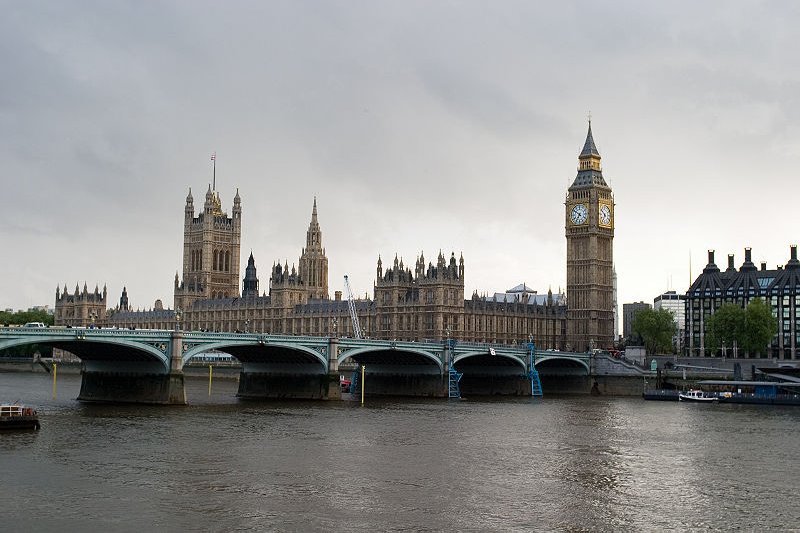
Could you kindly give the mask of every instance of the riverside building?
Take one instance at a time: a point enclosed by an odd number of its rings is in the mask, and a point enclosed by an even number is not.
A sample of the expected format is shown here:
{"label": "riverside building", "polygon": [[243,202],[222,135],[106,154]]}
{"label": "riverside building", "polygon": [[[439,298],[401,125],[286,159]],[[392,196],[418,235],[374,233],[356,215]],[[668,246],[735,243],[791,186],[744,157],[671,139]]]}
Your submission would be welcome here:
{"label": "riverside building", "polygon": [[[421,252],[412,267],[396,255],[388,268],[378,256],[373,295],[354,301],[361,329],[369,337],[415,341],[453,339],[476,342],[499,343],[535,342],[540,348],[583,351],[593,348],[612,348],[615,338],[613,251],[614,203],[611,189],[604,180],[590,124],[578,164],[578,174],[567,192],[565,204],[565,235],[567,242],[567,294],[541,294],[523,283],[503,293],[480,295],[476,291],[466,300],[464,283],[465,259],[451,252],[449,258],[440,250],[434,262],[428,262]],[[159,300],[152,309],[132,311],[125,289],[117,307],[103,310],[98,323],[109,326],[140,328],[180,328],[188,330],[232,331],[308,335],[353,335],[353,329],[347,303],[339,290],[329,297],[328,266],[316,200],[298,263],[290,267],[288,261],[274,261],[268,275],[268,288],[259,283],[255,257],[251,251],[240,287],[239,280],[242,219],[242,200],[237,189],[230,217],[223,209],[219,194],[209,186],[202,211],[195,213],[194,200],[190,189],[184,208],[183,266],[174,281],[174,309],[164,309]]]}
{"label": "riverside building", "polygon": [[686,327],[684,340],[687,356],[709,356],[722,355],[721,350],[711,354],[706,342],[706,324],[709,316],[725,303],[731,303],[744,307],[754,298],[762,298],[767,302],[778,321],[778,327],[771,341],[760,354],[739,354],[734,347],[726,347],[726,355],[743,357],[748,355],[781,359],[797,359],[800,354],[800,331],[797,326],[800,321],[800,262],[797,257],[797,246],[792,244],[788,262],[773,269],[767,269],[767,263],[761,262],[760,268],[753,263],[750,248],[745,248],[745,259],[737,271],[733,254],[728,255],[728,266],[723,272],[715,263],[714,250],[708,251],[708,263],[686,292],[685,307]]}

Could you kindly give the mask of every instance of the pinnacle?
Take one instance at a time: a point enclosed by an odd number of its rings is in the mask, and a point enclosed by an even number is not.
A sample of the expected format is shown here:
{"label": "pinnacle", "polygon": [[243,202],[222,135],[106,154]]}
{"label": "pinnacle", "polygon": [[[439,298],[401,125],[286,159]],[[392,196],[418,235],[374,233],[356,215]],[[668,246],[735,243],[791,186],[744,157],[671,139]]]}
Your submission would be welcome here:
{"label": "pinnacle", "polygon": [[589,121],[588,131],[585,143],[581,153],[579,157],[597,156],[598,157],[600,156],[599,152],[596,147],[593,137],[591,127],[591,121]]}

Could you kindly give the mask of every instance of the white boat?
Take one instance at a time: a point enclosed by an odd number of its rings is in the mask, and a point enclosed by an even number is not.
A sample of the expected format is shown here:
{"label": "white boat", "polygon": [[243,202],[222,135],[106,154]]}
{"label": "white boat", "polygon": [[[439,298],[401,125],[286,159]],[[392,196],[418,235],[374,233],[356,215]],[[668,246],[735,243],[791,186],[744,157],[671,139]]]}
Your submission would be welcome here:
{"label": "white boat", "polygon": [[705,402],[714,402],[720,399],[716,396],[706,395],[702,390],[696,389],[692,389],[685,392],[680,392],[678,396],[680,401]]}

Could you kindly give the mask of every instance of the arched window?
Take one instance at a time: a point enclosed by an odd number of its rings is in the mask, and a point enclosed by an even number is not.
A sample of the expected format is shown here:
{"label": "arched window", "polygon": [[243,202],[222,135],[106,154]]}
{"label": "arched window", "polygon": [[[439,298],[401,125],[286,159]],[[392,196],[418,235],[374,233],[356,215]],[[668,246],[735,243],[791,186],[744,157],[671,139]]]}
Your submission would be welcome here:
{"label": "arched window", "polygon": [[226,251],[225,254],[225,270],[226,272],[230,272],[230,251]]}
{"label": "arched window", "polygon": [[214,250],[213,253],[213,270],[219,270],[218,254],[218,250]]}

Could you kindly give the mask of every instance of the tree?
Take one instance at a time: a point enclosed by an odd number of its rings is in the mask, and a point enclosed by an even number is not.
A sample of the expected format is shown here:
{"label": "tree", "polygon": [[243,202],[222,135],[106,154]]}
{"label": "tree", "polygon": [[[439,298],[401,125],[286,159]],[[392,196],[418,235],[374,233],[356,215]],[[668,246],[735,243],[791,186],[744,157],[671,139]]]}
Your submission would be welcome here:
{"label": "tree", "polygon": [[4,312],[0,312],[0,324],[5,325],[22,325],[28,322],[41,322],[47,325],[52,326],[54,322],[54,317],[45,311],[19,311],[14,313]]}
{"label": "tree", "polygon": [[632,325],[632,331],[643,339],[645,347],[649,353],[653,354],[661,352],[671,351],[672,347],[673,339],[676,329],[675,321],[673,313],[669,310],[663,308],[658,310],[644,309],[636,313]]}
{"label": "tree", "polygon": [[706,348],[713,353],[720,349],[723,346],[733,349],[735,342],[738,346],[742,347],[743,336],[745,328],[745,310],[733,303],[725,303],[706,319]]}
{"label": "tree", "polygon": [[732,349],[735,342],[741,353],[758,354],[767,349],[768,343],[777,331],[777,320],[773,315],[769,306],[762,298],[754,298],[744,309],[733,303],[725,303],[712,315],[706,320],[706,347],[714,353],[723,345]]}
{"label": "tree", "polygon": [[762,298],[756,298],[750,301],[745,311],[745,318],[741,345],[745,352],[751,354],[759,354],[766,350],[768,344],[777,331],[778,321],[773,315],[769,306]]}

